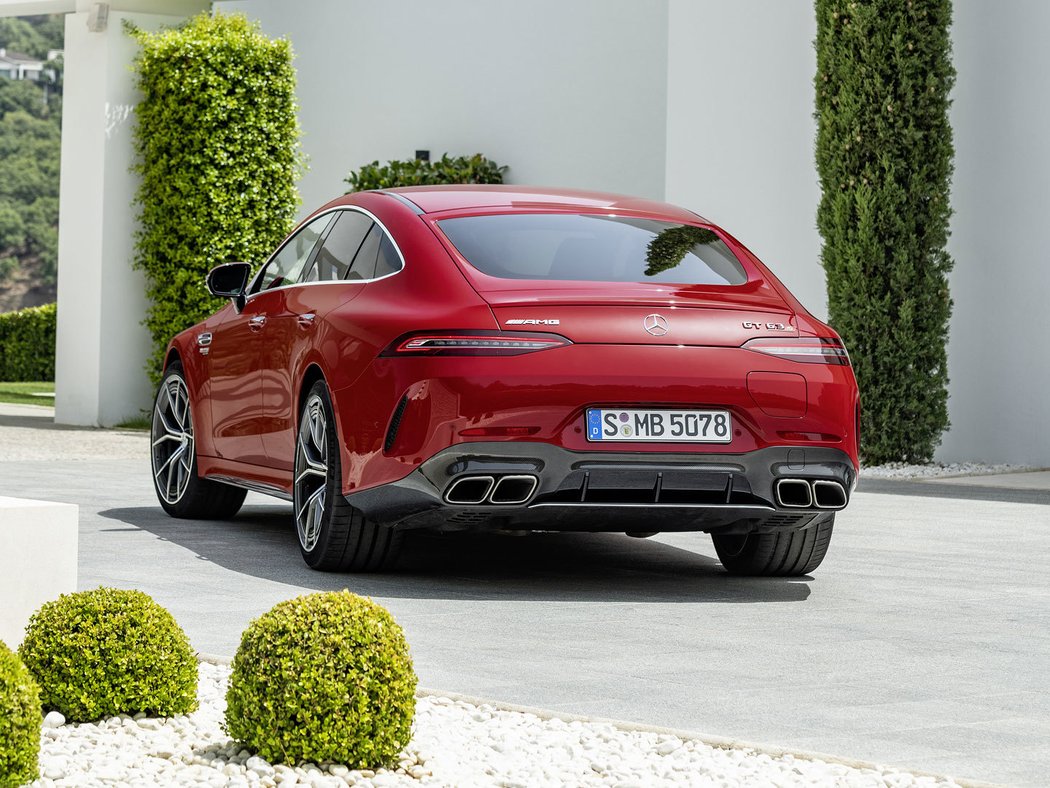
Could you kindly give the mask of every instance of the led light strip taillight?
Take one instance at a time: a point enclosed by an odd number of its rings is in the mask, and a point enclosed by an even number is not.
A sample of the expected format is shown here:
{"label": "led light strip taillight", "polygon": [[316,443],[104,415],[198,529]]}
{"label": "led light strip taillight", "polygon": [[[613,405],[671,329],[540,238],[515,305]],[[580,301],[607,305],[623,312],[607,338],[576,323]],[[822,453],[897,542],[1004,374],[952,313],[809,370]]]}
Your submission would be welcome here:
{"label": "led light strip taillight", "polygon": [[469,355],[480,356],[491,355],[498,356],[519,355],[569,345],[570,341],[558,335],[518,334],[511,332],[497,332],[473,334],[450,332],[418,335],[396,341],[383,355]]}
{"label": "led light strip taillight", "polygon": [[834,338],[801,337],[797,338],[756,338],[745,343],[742,348],[797,362],[847,366],[851,366],[848,353],[840,339]]}

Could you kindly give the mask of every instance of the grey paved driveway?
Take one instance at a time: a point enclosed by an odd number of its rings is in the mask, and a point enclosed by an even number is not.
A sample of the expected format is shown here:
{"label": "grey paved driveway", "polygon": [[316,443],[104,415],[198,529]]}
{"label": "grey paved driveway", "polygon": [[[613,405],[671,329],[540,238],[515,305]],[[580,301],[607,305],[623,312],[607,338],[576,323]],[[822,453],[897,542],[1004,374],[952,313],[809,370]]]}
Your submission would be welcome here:
{"label": "grey paved driveway", "polygon": [[[1047,785],[1050,759],[1050,506],[1045,495],[1018,502],[860,492],[839,522],[829,557],[810,580],[736,580],[722,573],[707,537],[698,534],[638,540],[619,535],[461,536],[416,538],[395,575],[358,577],[314,574],[301,563],[287,507],[253,495],[237,519],[226,524],[172,521],[155,506],[144,459],[49,460],[14,457],[12,426],[0,417],[0,494],[65,501],[81,504],[81,586],[111,585],[141,588],[170,608],[200,651],[232,655],[244,624],[278,601],[307,591],[347,587],[386,604],[406,629],[423,685],[559,710],[634,720],[998,782]],[[35,434],[61,445],[62,433],[49,430]],[[110,454],[135,455],[134,441]]]}

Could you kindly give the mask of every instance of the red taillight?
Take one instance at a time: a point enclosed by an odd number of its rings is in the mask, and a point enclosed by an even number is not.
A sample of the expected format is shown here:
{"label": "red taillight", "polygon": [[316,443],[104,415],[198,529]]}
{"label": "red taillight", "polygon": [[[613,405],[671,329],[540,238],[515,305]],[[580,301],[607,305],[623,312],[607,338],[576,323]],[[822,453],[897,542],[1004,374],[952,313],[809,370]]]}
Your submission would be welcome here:
{"label": "red taillight", "polygon": [[453,331],[418,334],[400,338],[390,345],[382,355],[411,356],[512,356],[560,347],[572,344],[569,340],[559,335],[538,333]]}
{"label": "red taillight", "polygon": [[841,340],[837,338],[798,337],[800,338],[759,338],[747,341],[742,348],[797,362],[849,366],[851,363],[847,352]]}

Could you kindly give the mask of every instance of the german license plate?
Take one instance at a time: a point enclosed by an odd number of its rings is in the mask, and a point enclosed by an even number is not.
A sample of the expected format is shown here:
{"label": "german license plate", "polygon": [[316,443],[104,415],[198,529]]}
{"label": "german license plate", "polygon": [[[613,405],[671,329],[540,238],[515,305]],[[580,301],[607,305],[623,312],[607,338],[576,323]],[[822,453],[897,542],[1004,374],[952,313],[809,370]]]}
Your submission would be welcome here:
{"label": "german license plate", "polygon": [[594,442],[609,441],[730,443],[732,435],[732,427],[730,413],[724,410],[613,409],[587,409],[587,440]]}

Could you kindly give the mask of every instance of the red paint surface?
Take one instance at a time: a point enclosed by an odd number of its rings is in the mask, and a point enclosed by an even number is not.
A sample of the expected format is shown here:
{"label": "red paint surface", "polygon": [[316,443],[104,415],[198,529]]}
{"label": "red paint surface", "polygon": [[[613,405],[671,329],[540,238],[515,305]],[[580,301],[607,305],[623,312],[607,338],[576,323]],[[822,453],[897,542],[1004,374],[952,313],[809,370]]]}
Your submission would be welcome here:
{"label": "red paint surface", "polygon": [[[682,208],[614,195],[501,186],[396,190],[426,211],[422,216],[394,197],[380,193],[348,194],[321,209],[353,204],[374,213],[393,235],[407,263],[399,274],[367,283],[343,282],[282,288],[257,294],[239,314],[231,304],[173,339],[171,350],[182,358],[193,397],[200,471],[238,477],[290,491],[297,412],[303,380],[316,369],[331,391],[342,441],[344,493],[401,479],[434,453],[459,442],[502,440],[544,441],[570,449],[601,451],[739,453],[774,445],[826,446],[843,449],[857,466],[856,383],[851,367],[797,363],[740,348],[754,337],[836,337],[834,331],[808,313],[767,269],[733,237]],[[716,231],[744,264],[749,283],[735,287],[494,279],[474,270],[446,240],[434,222],[451,216],[516,211],[602,212],[688,223]],[[730,444],[587,444],[581,429],[587,406],[646,406],[728,408],[736,431]],[[524,355],[505,357],[404,357],[380,355],[400,336],[421,331],[507,330],[506,319],[559,319],[556,326],[515,326],[523,332],[549,331],[566,337],[574,344]],[[394,410],[403,396],[409,399],[395,443],[387,453],[382,449]],[[643,317],[658,311],[670,324],[668,335],[656,338],[643,331]],[[206,330],[214,335],[207,355],[200,354],[196,337]],[[253,332],[248,321],[264,315],[266,325]],[[316,314],[311,327],[300,326],[299,315]],[[765,323],[784,323],[786,330],[765,330]]]}

